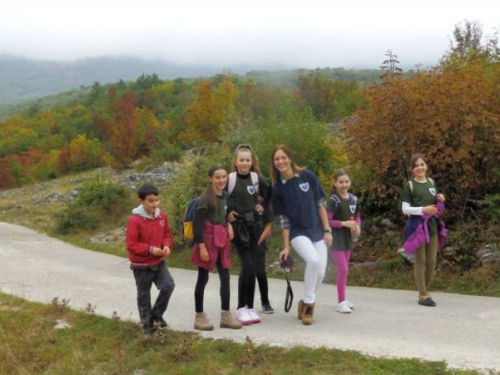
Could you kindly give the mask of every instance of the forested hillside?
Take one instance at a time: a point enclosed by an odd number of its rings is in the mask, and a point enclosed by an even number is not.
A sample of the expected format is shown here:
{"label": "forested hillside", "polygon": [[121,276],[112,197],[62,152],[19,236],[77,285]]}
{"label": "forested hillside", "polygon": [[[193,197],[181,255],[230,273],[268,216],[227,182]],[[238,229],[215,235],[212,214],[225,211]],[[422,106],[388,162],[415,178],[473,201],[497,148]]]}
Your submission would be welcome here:
{"label": "forested hillside", "polygon": [[[19,186],[28,182],[53,178],[69,172],[85,170],[105,165],[122,168],[139,159],[148,159],[151,163],[178,159],[184,150],[201,146],[217,155],[225,154],[216,149],[229,150],[240,142],[251,142],[265,161],[276,143],[288,143],[297,153],[297,161],[315,170],[326,185],[334,169],[340,166],[350,166],[356,176],[357,188],[367,199],[366,208],[394,208],[404,181],[408,178],[405,162],[410,154],[417,151],[425,153],[431,161],[432,173],[447,192],[453,207],[462,216],[496,204],[490,202],[498,191],[499,179],[498,164],[500,156],[499,112],[500,86],[500,53],[495,39],[482,43],[480,26],[469,25],[455,31],[455,44],[437,66],[408,75],[402,75],[395,58],[390,52],[379,81],[375,81],[374,72],[337,69],[301,70],[273,73],[253,71],[241,77],[228,71],[208,78],[163,80],[156,74],[142,75],[136,80],[105,85],[94,83],[87,93],[50,109],[33,105],[26,111],[0,122],[0,189]],[[262,169],[267,172],[267,162]]]}
{"label": "forested hillside", "polygon": [[[159,60],[145,60],[129,57],[107,57],[83,59],[70,62],[39,60],[4,55],[0,57],[0,104],[15,103],[26,99],[37,98],[66,91],[75,89],[81,86],[89,86],[96,82],[103,84],[116,82],[120,80],[128,81],[133,80],[143,74],[149,75],[155,74],[162,79],[174,79],[180,77],[188,78],[213,75],[225,67],[199,64],[185,65],[171,63]],[[235,73],[242,74],[257,67],[242,64],[231,68]],[[273,70],[283,69],[283,66],[267,66],[262,68]]]}

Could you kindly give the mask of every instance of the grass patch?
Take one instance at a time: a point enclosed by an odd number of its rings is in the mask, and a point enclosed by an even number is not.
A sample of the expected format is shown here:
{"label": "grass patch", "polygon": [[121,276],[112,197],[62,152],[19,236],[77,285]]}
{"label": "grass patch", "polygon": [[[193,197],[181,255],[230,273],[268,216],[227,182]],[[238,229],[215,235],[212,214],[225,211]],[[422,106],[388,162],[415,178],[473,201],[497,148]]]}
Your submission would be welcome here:
{"label": "grass patch", "polygon": [[[326,374],[436,374],[455,373],[472,374],[476,372],[447,371],[445,363],[402,359],[381,359],[365,356],[353,351],[347,351],[298,347],[290,349],[265,346],[255,346],[249,338],[244,345],[225,340],[202,339],[197,333],[168,331],[165,335],[146,337],[141,334],[138,324],[122,320],[118,317],[106,318],[95,315],[90,308],[86,311],[72,311],[64,301],[54,300],[51,305],[29,302],[0,292],[0,374],[29,374],[36,373],[59,374],[163,374],[167,372],[173,374],[209,373],[220,374],[237,374],[243,372],[253,374],[296,374],[303,373]],[[71,326],[65,329],[54,329],[56,323],[63,320]]]}

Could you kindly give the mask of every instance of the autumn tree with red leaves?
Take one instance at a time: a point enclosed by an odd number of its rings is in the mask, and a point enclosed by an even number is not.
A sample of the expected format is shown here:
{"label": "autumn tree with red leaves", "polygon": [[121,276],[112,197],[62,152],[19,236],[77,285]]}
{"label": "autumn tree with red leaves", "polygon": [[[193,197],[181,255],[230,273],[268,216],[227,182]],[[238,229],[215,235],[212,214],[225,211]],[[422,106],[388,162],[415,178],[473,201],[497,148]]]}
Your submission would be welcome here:
{"label": "autumn tree with red leaves", "polygon": [[407,161],[412,153],[420,152],[427,156],[431,175],[436,179],[438,185],[448,197],[449,205],[460,213],[476,209],[478,201],[497,190],[500,182],[497,174],[491,173],[500,163],[500,77],[500,55],[494,38],[485,46],[471,41],[470,29],[457,27],[456,33],[469,41],[468,45],[474,47],[467,50],[452,50],[438,66],[405,79],[395,74],[386,74],[381,85],[372,87],[368,90],[368,109],[358,113],[344,122],[348,143],[347,151],[352,161],[360,161],[371,173],[371,181],[364,189],[373,206],[393,207],[398,204],[402,187],[409,177]]}

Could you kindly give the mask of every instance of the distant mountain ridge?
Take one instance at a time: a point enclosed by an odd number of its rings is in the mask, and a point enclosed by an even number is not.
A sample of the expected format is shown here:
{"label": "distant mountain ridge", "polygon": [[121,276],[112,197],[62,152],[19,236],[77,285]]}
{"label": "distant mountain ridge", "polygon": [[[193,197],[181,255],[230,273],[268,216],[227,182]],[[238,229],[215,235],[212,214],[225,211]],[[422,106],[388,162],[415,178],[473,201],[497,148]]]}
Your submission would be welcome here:
{"label": "distant mountain ridge", "polygon": [[[187,78],[206,76],[211,76],[222,70],[225,66],[193,65],[180,65],[159,60],[151,61],[128,57],[106,57],[82,59],[71,62],[64,62],[35,60],[7,55],[0,55],[0,104],[13,103],[68,91],[83,86],[89,86],[96,82],[103,84],[116,82],[121,79],[125,81],[135,80],[142,74],[157,74],[160,79],[166,80],[180,77]],[[239,65],[230,69],[234,72],[240,74],[253,69],[284,69],[284,66],[264,67]]]}

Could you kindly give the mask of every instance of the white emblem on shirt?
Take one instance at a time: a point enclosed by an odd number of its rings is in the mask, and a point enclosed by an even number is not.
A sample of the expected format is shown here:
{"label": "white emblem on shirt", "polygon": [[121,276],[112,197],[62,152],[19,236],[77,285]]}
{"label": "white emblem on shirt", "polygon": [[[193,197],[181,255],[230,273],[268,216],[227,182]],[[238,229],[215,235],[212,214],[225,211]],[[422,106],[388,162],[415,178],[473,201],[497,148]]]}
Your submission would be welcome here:
{"label": "white emblem on shirt", "polygon": [[352,214],[354,214],[356,209],[356,205],[349,205],[350,210]]}
{"label": "white emblem on shirt", "polygon": [[300,189],[305,192],[307,192],[309,189],[309,184],[310,183],[307,182],[299,184]]}
{"label": "white emblem on shirt", "polygon": [[436,189],[434,188],[429,188],[429,192],[434,196],[436,195]]}
{"label": "white emblem on shirt", "polygon": [[247,190],[250,195],[251,195],[255,194],[256,190],[255,186],[251,185],[253,186],[247,186]]}

